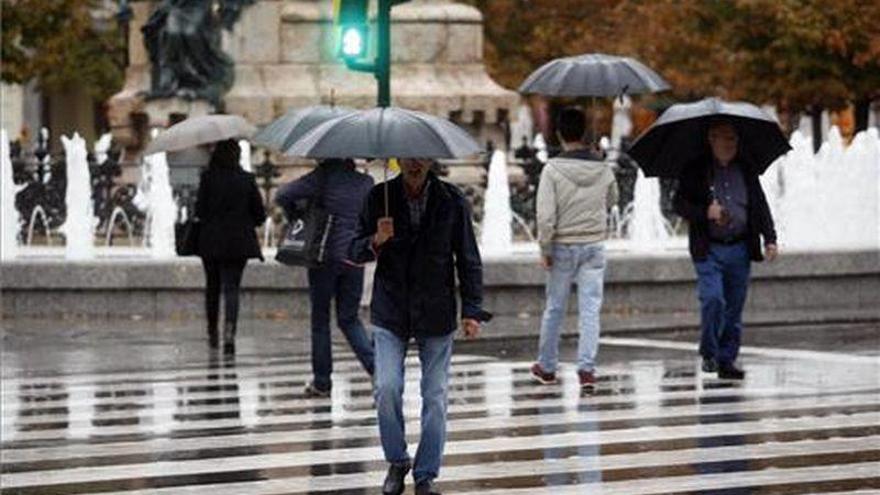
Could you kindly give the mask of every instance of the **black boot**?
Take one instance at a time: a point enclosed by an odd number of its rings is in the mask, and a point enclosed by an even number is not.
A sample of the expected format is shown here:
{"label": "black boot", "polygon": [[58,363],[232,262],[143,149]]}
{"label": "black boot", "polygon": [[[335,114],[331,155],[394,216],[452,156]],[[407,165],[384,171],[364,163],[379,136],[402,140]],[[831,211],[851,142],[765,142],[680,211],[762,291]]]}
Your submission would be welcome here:
{"label": "black boot", "polygon": [[209,347],[212,349],[217,349],[219,345],[219,331],[216,322],[212,323],[210,321],[208,324],[207,331]]}
{"label": "black boot", "polygon": [[224,354],[231,355],[235,355],[235,346],[236,326],[236,322],[225,322],[224,333],[223,337],[224,341],[223,348]]}
{"label": "black boot", "polygon": [[405,478],[412,466],[408,463],[404,464],[393,464],[389,467],[387,475],[384,481],[382,491],[383,495],[400,495],[403,493],[405,486]]}

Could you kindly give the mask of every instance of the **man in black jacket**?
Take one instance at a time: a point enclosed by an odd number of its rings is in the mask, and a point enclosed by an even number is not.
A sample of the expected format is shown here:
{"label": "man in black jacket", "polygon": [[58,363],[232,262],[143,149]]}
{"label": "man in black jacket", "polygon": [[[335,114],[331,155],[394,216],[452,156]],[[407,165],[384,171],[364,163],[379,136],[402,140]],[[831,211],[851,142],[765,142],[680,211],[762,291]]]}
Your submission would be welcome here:
{"label": "man in black jacket", "polygon": [[[742,328],[742,313],[746,299],[751,261],[773,260],[777,255],[776,234],[771,213],[757,175],[738,156],[739,141],[735,127],[727,121],[719,120],[711,123],[707,134],[711,157],[693,162],[683,170],[675,200],[675,209],[689,224],[689,247],[698,279],[698,291],[701,309],[701,335],[700,352],[703,358],[702,369],[706,372],[717,372],[721,379],[744,379],[744,372],[734,364],[740,347]],[[763,236],[764,252],[760,247]]]}
{"label": "man in black jacket", "polygon": [[[375,349],[375,396],[382,447],[390,466],[382,493],[398,495],[403,492],[405,476],[412,467],[417,494],[434,494],[433,480],[438,476],[445,442],[448,378],[454,332],[458,325],[455,290],[457,272],[461,304],[461,326],[466,337],[473,338],[480,332],[480,321],[486,321],[489,316],[482,308],[482,265],[472,226],[470,208],[459,188],[438,179],[430,170],[431,160],[410,159],[401,161],[402,174],[388,183],[375,186],[368,196],[360,216],[358,228],[350,252],[350,260],[360,263],[377,260],[371,307],[371,317]],[[410,461],[405,438],[403,413],[404,363],[408,342],[412,339],[416,341],[422,370],[421,393],[423,403],[421,417],[421,439],[414,460]]]}

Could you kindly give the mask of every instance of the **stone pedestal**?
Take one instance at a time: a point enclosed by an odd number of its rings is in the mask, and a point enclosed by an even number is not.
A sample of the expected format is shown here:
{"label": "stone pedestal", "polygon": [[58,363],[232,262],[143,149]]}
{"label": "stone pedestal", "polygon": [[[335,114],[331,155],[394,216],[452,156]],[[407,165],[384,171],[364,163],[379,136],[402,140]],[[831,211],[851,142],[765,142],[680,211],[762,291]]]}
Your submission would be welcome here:
{"label": "stone pedestal", "polygon": [[[257,125],[265,125],[291,108],[329,102],[333,93],[337,104],[363,108],[375,106],[376,83],[372,75],[348,70],[333,54],[334,38],[330,0],[261,0],[246,8],[232,32],[224,32],[223,48],[235,61],[235,84],[224,99],[226,111],[242,115]],[[418,0],[395,7],[392,12],[392,104],[449,118],[469,129],[481,143],[491,139],[499,148],[505,145],[503,126],[511,119],[518,100],[517,94],[501,87],[489,77],[483,64],[483,22],[481,13],[473,7],[442,0]],[[130,66],[127,70],[125,88],[110,101],[110,119],[115,139],[137,149],[140,144],[134,130],[138,113],[148,120],[147,127],[163,126],[170,111],[179,111],[184,103],[148,105],[139,94],[149,88],[150,68],[140,30],[155,4],[151,2],[135,2],[129,42]],[[191,107],[196,114],[210,109]]]}

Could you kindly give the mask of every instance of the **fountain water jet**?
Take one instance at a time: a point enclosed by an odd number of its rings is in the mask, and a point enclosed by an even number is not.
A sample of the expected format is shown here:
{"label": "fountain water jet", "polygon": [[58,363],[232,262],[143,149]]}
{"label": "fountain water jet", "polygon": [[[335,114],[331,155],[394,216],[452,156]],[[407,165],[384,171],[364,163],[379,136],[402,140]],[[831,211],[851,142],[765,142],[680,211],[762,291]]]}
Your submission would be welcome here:
{"label": "fountain water jet", "polygon": [[169,177],[169,172],[165,152],[150,155],[144,158],[146,164],[149,171],[149,191],[147,197],[149,224],[149,240],[151,255],[155,258],[172,258],[176,255],[175,246],[175,235],[174,226],[177,216],[177,206],[174,199]]}
{"label": "fountain water jet", "polygon": [[816,154],[812,154],[812,139],[796,131],[790,139],[793,150],[773,163],[761,178],[776,224],[781,246],[798,250],[857,249],[880,249],[880,139],[876,128],[859,133],[847,148],[837,127],[832,127],[827,140]]}
{"label": "fountain water jet", "polygon": [[27,232],[26,245],[31,247],[33,239],[34,226],[38,217],[42,220],[43,227],[47,238],[47,244],[51,246],[51,227],[50,227],[47,215],[44,209],[41,205],[36,205],[32,211]]}
{"label": "fountain water jet", "polygon": [[85,140],[75,132],[72,138],[62,136],[61,140],[65,150],[66,158],[67,185],[65,198],[66,210],[66,216],[64,224],[58,229],[65,234],[65,258],[72,260],[86,260],[93,259],[95,255],[94,240],[94,230],[98,221],[93,212],[90,177]]}
{"label": "fountain water jet", "polygon": [[631,212],[625,212],[623,218],[626,225],[628,243],[627,247],[637,251],[647,251],[666,244],[671,238],[671,228],[660,208],[660,189],[659,180],[655,178],[646,178],[639,168],[635,186]]}
{"label": "fountain water jet", "polygon": [[241,152],[240,155],[240,164],[241,168],[247,172],[252,173],[253,169],[251,160],[252,150],[250,143],[246,140],[239,140],[238,144],[239,144]]}
{"label": "fountain water jet", "polygon": [[504,256],[512,253],[512,236],[511,223],[513,219],[510,204],[510,192],[508,180],[507,161],[504,152],[497,150],[492,154],[489,170],[488,184],[484,202],[484,215],[481,234],[481,248],[487,256]]}
{"label": "fountain water jet", "polygon": [[2,241],[0,241],[0,259],[5,260],[14,259],[18,253],[19,246],[18,235],[21,217],[15,206],[15,197],[23,187],[15,184],[8,137],[7,133],[4,128],[0,133],[0,160],[2,160],[2,174],[0,178],[2,182],[2,195],[0,208],[2,208]]}
{"label": "fountain water jet", "polygon": [[123,225],[126,227],[130,246],[134,246],[134,236],[133,234],[134,228],[125,211],[117,205],[113,210],[107,225],[107,230],[105,242],[105,246],[111,247],[112,235],[115,224],[117,218],[121,218],[123,221]]}

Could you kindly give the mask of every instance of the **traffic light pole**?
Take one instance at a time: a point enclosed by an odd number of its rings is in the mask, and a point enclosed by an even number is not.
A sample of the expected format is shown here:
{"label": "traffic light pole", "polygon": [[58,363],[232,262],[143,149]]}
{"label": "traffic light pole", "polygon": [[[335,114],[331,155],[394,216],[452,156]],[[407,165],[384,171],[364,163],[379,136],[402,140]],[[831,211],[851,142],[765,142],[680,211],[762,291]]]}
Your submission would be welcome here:
{"label": "traffic light pole", "polygon": [[378,107],[387,107],[391,105],[390,77],[391,53],[391,10],[395,5],[407,2],[411,0],[378,0],[378,8],[376,21],[377,33],[377,42],[376,55],[372,62],[367,62],[346,58],[345,62],[348,68],[357,71],[373,73],[376,79],[378,88],[377,103]]}
{"label": "traffic light pole", "polygon": [[378,30],[377,36],[378,46],[375,70],[375,75],[378,87],[377,105],[380,107],[389,107],[391,102],[390,87],[390,64],[391,52],[390,41],[391,9],[394,3],[399,3],[392,0],[378,0],[377,26]]}

